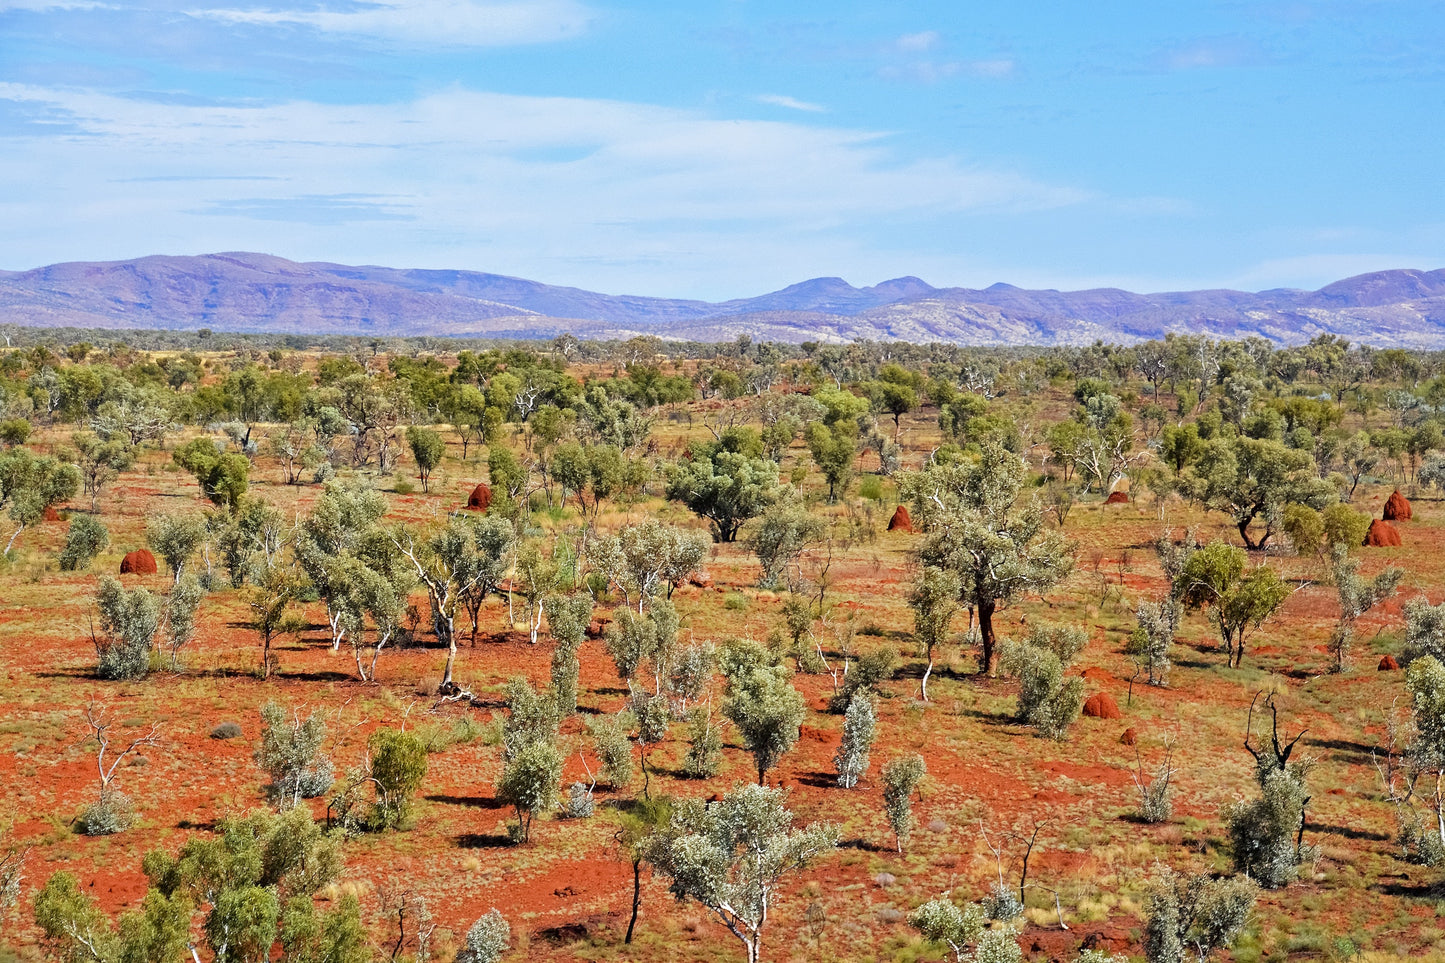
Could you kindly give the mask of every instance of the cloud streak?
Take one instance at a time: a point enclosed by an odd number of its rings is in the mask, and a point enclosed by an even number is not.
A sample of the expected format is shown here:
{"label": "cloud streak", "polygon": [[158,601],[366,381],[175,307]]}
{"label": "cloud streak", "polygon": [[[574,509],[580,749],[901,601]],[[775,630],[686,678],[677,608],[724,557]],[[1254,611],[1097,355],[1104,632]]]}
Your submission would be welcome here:
{"label": "cloud streak", "polygon": [[[0,83],[0,100],[58,121],[13,138],[0,158],[0,219],[19,228],[0,241],[0,265],[168,250],[254,249],[294,255],[479,264],[494,270],[535,270],[538,260],[669,263],[680,280],[789,276],[808,263],[848,252],[883,223],[923,223],[964,214],[1045,211],[1089,201],[1087,192],[965,162],[956,156],[904,158],[882,132],[784,122],[737,120],[631,102],[505,95],[453,89],[397,104],[332,105],[313,102],[169,105],[93,92]],[[75,237],[109,247],[77,251]],[[407,195],[396,196],[400,172],[406,172]],[[385,231],[365,231],[365,223],[385,220]]]}
{"label": "cloud streak", "polygon": [[11,11],[19,11],[40,13],[55,11],[88,10],[109,8],[110,4],[88,0],[0,0],[0,14]]}
{"label": "cloud streak", "polygon": [[826,112],[827,108],[818,104],[802,101],[787,95],[766,94],[755,97],[757,102],[765,104],[803,112],[821,113]]}
{"label": "cloud streak", "polygon": [[365,36],[402,43],[482,47],[549,42],[568,39],[583,34],[595,16],[577,0],[372,0],[366,3],[305,9],[266,7],[244,8],[199,8],[187,11],[190,16],[236,24],[316,29],[321,32]]}

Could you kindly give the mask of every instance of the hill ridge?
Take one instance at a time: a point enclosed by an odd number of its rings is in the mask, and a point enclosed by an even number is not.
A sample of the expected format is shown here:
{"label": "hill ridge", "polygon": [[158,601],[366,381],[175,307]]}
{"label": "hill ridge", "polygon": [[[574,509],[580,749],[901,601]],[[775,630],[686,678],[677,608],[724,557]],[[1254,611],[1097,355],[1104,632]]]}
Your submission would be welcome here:
{"label": "hill ridge", "polygon": [[757,296],[719,302],[603,293],[480,271],[292,261],[275,255],[233,251],[202,255],[151,255],[124,261],[59,263],[24,271],[0,271],[0,323],[41,326],[126,327],[378,335],[479,335],[523,331],[542,338],[570,331],[583,337],[625,337],[637,334],[716,341],[743,335],[790,340],[848,341],[865,338],[1002,344],[1059,344],[1140,340],[1177,332],[1236,338],[1255,335],[1288,344],[1326,333],[1383,346],[1445,348],[1445,270],[1393,269],[1342,279],[1314,291],[1280,288],[1257,292],[1216,289],[1139,294],[1117,288],[1030,291],[1001,281],[986,288],[936,287],[910,275],[859,288],[838,277],[815,277]]}

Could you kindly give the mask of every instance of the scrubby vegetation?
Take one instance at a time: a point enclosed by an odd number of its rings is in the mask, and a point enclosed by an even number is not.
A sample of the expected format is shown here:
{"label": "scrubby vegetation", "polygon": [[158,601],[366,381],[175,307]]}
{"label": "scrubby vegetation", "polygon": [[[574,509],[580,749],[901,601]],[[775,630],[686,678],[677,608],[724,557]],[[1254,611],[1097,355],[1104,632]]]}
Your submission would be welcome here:
{"label": "scrubby vegetation", "polygon": [[1318,339],[1296,347],[1184,337],[1130,346],[1012,350],[888,344],[483,343],[148,333],[24,333],[0,357],[0,509],[9,521],[0,578],[0,754],[10,807],[0,814],[0,957],[97,960],[785,959],[1144,960],[1426,957],[1445,951],[1433,901],[1445,861],[1445,512],[1445,358]]}

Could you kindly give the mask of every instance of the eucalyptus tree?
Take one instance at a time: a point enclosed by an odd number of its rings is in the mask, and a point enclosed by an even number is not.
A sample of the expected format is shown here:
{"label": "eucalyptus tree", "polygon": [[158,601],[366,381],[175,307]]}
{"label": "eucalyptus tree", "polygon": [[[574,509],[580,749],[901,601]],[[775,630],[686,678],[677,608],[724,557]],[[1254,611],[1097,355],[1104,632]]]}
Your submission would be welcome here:
{"label": "eucalyptus tree", "polygon": [[720,451],[712,455],[697,457],[675,467],[667,485],[667,498],[684,503],[693,512],[711,523],[716,540],[725,543],[734,542],[745,523],[766,511],[780,495],[776,464],[764,458],[755,458],[736,452]]}
{"label": "eucalyptus tree", "polygon": [[[1231,439],[1217,438],[1206,443],[1196,462],[1180,476],[1179,487],[1186,496],[1210,509],[1229,514],[1249,550],[1263,549],[1275,532],[1276,520],[1282,518],[1284,509],[1288,504],[1304,504],[1319,511],[1336,499],[1333,485],[1319,477],[1310,453],[1289,448],[1279,441],[1239,436]],[[1265,527],[1258,536],[1251,535],[1251,528],[1258,520]]]}
{"label": "eucalyptus tree", "polygon": [[1341,610],[1341,615],[1331,635],[1330,647],[1334,658],[1334,671],[1343,672],[1348,668],[1356,624],[1363,615],[1393,595],[1398,587],[1405,573],[1401,567],[1388,567],[1369,580],[1358,574],[1359,561],[1350,557],[1343,546],[1335,546],[1332,555],[1334,580]]}
{"label": "eucalyptus tree", "polygon": [[749,963],[761,961],[763,936],[772,909],[786,880],[838,845],[838,828],[820,823],[797,828],[793,813],[786,807],[787,791],[743,784],[712,803],[692,798],[675,804],[670,826],[654,837],[648,858],[659,873],[670,879],[670,890],[679,900],[692,899],[705,908],[744,945]]}
{"label": "eucalyptus tree", "polygon": [[594,571],[601,573],[622,597],[625,604],[641,615],[653,600],[660,597],[671,597],[674,586],[699,570],[708,556],[709,542],[705,533],[666,524],[650,518],[639,523],[625,526],[614,534],[599,536],[588,545],[587,556]]}
{"label": "eucalyptus tree", "polygon": [[75,465],[65,463],[49,456],[36,456],[22,446],[0,452],[0,508],[7,508],[11,519],[19,524],[6,543],[5,552],[9,552],[15,541],[24,529],[42,519],[47,508],[74,497],[80,485],[81,475]]}
{"label": "eucalyptus tree", "polygon": [[1220,542],[1215,542],[1191,552],[1183,563],[1174,581],[1176,594],[1186,607],[1192,609],[1207,608],[1210,620],[1219,633],[1231,665],[1237,667],[1241,665],[1248,633],[1258,629],[1279,607],[1291,592],[1275,570],[1265,565],[1247,569],[1247,556],[1243,549]]}
{"label": "eucalyptus tree", "polygon": [[960,601],[977,615],[982,647],[980,671],[991,675],[995,669],[997,636],[993,620],[999,606],[1027,594],[1041,593],[1061,580],[1073,569],[1073,547],[1057,532],[1044,527],[1044,508],[1037,498],[1025,493],[1025,467],[1020,457],[997,445],[988,444],[977,460],[934,462],[922,470],[903,474],[899,488],[927,533],[918,555],[924,565],[952,573],[958,580]]}
{"label": "eucalyptus tree", "polygon": [[72,438],[75,449],[75,462],[80,470],[83,491],[91,497],[91,511],[96,512],[101,490],[134,463],[134,447],[122,439],[104,440],[93,434],[78,431]]}
{"label": "eucalyptus tree", "polygon": [[418,582],[427,590],[433,629],[437,638],[448,650],[439,691],[450,694],[454,689],[453,672],[457,651],[456,616],[464,599],[498,576],[504,562],[504,553],[512,548],[510,538],[505,545],[487,538],[487,530],[470,517],[457,515],[449,518],[444,527],[427,536],[421,536],[408,526],[398,525],[388,530],[388,536],[397,550],[412,567]]}
{"label": "eucalyptus tree", "polygon": [[934,667],[935,650],[948,639],[953,619],[957,611],[961,587],[956,573],[935,567],[925,567],[916,580],[907,599],[914,616],[914,635],[927,660],[927,665],[920,682],[920,699],[928,702],[927,685]]}
{"label": "eucalyptus tree", "polygon": [[826,531],[823,521],[805,507],[792,499],[775,504],[765,512],[747,539],[747,546],[758,558],[761,568],[759,583],[766,588],[776,588],[786,583],[791,589],[797,580],[789,577],[789,569],[809,547],[821,541]]}
{"label": "eucalyptus tree", "polygon": [[741,666],[729,675],[727,685],[728,697],[722,710],[736,728],[746,748],[753,756],[760,787],[765,776],[797,742],[806,709],[805,697],[793,686],[785,666],[755,663]]}
{"label": "eucalyptus tree", "polygon": [[295,555],[300,566],[325,605],[333,650],[338,649],[345,634],[343,619],[345,595],[354,587],[351,581],[354,567],[349,564],[366,534],[387,512],[386,498],[374,489],[348,486],[335,481],[327,483],[311,511],[299,524],[295,544]]}

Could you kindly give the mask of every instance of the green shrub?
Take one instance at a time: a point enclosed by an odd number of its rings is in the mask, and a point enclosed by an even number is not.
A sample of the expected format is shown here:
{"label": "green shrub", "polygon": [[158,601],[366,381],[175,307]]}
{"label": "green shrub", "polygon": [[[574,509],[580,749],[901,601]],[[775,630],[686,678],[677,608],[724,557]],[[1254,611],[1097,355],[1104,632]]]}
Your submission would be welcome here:
{"label": "green shrub", "polygon": [[371,774],[376,794],[376,801],[369,819],[370,826],[375,830],[404,828],[410,816],[413,798],[426,774],[428,765],[426,748],[420,739],[410,733],[386,729],[374,731],[368,740],[368,747],[371,759]]}
{"label": "green shrub", "polygon": [[497,795],[499,800],[513,807],[518,819],[517,825],[509,828],[509,832],[516,843],[530,842],[532,823],[536,816],[555,808],[561,778],[563,761],[560,751],[551,742],[533,742],[524,747],[507,761],[497,785]]}
{"label": "green shrub", "polygon": [[489,913],[479,918],[467,931],[464,943],[456,958],[456,963],[497,963],[510,944],[510,925],[497,909],[493,908]]}
{"label": "green shrub", "polygon": [[30,422],[22,418],[0,420],[0,443],[11,447],[24,444],[31,434],[32,428]]}
{"label": "green shrub", "polygon": [[85,834],[91,836],[103,836],[121,832],[133,825],[135,821],[134,807],[128,796],[116,791],[108,791],[101,799],[86,808],[80,820],[80,826]]}
{"label": "green shrub", "polygon": [[284,809],[295,807],[303,798],[314,798],[326,792],[333,782],[334,772],[331,763],[321,752],[327,731],[323,715],[319,710],[302,719],[297,712],[290,715],[276,702],[272,701],[262,706],[260,713],[263,724],[260,743],[256,747],[254,755],[257,764],[270,775],[269,794],[273,802]]}
{"label": "green shrub", "polygon": [[629,726],[619,714],[590,717],[585,724],[594,741],[594,750],[601,763],[600,778],[615,790],[626,789],[631,782],[633,774],[631,745],[628,736]]}
{"label": "green shrub", "polygon": [[876,709],[872,696],[863,690],[853,693],[846,710],[841,743],[834,757],[838,785],[844,788],[853,788],[869,768],[869,755],[875,737],[876,723]]}
{"label": "green shrub", "polygon": [[689,747],[682,764],[683,772],[691,778],[700,779],[712,778],[720,769],[722,757],[722,740],[719,728],[713,720],[710,708],[697,705],[689,714]]}
{"label": "green shrub", "polygon": [[101,635],[93,639],[98,658],[97,673],[101,678],[111,680],[126,680],[142,678],[149,672],[151,648],[161,617],[161,599],[142,587],[127,591],[114,577],[106,576],[101,579],[96,599],[100,617]]}
{"label": "green shrub", "polygon": [[77,512],[71,518],[65,544],[59,556],[59,563],[61,571],[83,571],[88,569],[97,555],[109,546],[109,536],[106,527],[93,516]]}
{"label": "green shrub", "polygon": [[856,692],[873,693],[881,683],[892,678],[896,669],[898,656],[895,649],[885,646],[864,655],[854,662],[844,679],[839,691],[830,699],[830,711],[845,713]]}
{"label": "green shrub", "polygon": [[911,835],[912,825],[912,796],[917,786],[926,774],[926,765],[921,755],[914,754],[909,756],[893,760],[884,769],[882,775],[884,786],[883,796],[885,813],[896,838],[897,850],[901,852]]}

